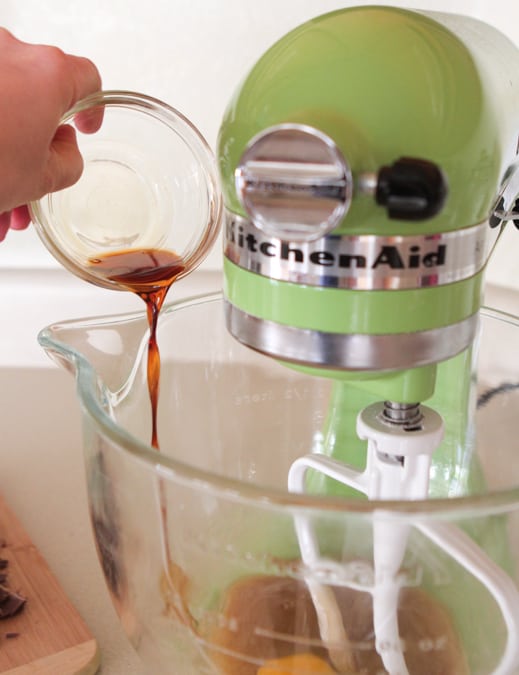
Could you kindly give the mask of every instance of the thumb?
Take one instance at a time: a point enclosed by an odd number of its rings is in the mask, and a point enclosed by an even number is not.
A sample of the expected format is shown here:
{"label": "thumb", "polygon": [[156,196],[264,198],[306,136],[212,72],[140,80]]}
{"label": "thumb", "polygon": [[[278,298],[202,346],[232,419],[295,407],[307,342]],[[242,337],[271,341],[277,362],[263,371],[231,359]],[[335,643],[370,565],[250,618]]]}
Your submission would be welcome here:
{"label": "thumb", "polygon": [[46,179],[47,183],[45,193],[53,192],[73,185],[81,176],[83,169],[83,159],[78,148],[75,129],[69,125],[61,125],[57,129],[50,146],[46,171]]}

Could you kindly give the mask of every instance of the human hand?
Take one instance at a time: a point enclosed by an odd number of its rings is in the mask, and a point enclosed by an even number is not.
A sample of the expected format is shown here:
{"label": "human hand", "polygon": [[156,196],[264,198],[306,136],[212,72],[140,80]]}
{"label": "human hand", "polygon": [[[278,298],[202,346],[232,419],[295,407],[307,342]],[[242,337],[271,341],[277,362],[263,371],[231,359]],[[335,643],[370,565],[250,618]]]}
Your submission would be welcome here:
{"label": "human hand", "polygon": [[[56,47],[30,44],[18,40],[7,30],[0,28],[0,151],[0,241],[4,239],[8,229],[25,229],[31,220],[26,204],[47,194],[74,184],[82,173],[83,161],[76,142],[75,130],[70,125],[59,125],[62,117],[78,100],[101,89],[101,78],[95,65],[89,59],[66,54]],[[92,132],[97,128],[90,118],[89,123],[82,131]]]}

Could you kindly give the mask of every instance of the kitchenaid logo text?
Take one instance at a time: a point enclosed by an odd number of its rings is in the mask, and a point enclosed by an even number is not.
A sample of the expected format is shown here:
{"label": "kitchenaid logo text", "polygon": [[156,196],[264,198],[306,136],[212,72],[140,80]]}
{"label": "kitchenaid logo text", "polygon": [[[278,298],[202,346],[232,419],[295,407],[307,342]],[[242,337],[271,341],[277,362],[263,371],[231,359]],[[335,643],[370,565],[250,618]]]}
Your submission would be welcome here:
{"label": "kitchenaid logo text", "polygon": [[469,278],[482,270],[499,235],[484,222],[468,227],[442,233],[393,236],[377,235],[329,235],[313,242],[291,242],[269,237],[247,220],[228,212],[226,230],[225,255],[232,262],[241,268],[271,279],[308,285],[366,290],[410,289],[442,285]]}
{"label": "kitchenaid logo text", "polygon": [[[434,235],[427,240],[429,250],[418,244],[403,246],[386,243],[375,243],[378,238],[372,237],[367,247],[369,251],[365,253],[355,252],[344,252],[313,248],[314,244],[297,244],[273,239],[261,240],[257,235],[234,222],[229,222],[227,226],[227,243],[247,253],[272,258],[303,265],[307,263],[323,267],[337,267],[341,269],[369,269],[374,270],[384,267],[391,270],[399,270],[440,267],[446,264],[447,256],[447,244],[436,243]],[[353,240],[352,249],[361,238],[350,238]],[[228,248],[229,257],[234,257]],[[329,238],[327,242],[333,242],[333,238]],[[336,239],[343,242],[345,239]]]}

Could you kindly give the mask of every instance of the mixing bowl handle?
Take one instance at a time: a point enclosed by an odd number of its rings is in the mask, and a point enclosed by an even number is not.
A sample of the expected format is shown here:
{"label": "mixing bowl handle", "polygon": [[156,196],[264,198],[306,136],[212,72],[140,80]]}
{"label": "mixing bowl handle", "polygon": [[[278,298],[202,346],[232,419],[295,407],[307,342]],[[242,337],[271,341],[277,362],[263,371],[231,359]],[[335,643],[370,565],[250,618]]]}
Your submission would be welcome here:
{"label": "mixing bowl handle", "polygon": [[498,665],[491,675],[507,675],[515,671],[519,664],[519,591],[510,576],[483,552],[468,535],[459,528],[447,523],[438,523],[422,522],[418,520],[412,524],[469,572],[485,586],[496,602],[501,612],[507,628],[508,634],[505,651]]}

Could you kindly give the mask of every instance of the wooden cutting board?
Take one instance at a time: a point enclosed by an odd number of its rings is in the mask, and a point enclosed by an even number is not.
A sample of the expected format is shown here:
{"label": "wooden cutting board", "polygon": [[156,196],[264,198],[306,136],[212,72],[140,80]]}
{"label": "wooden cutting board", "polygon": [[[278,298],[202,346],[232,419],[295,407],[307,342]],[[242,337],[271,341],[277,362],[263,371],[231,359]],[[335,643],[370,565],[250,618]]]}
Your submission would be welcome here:
{"label": "wooden cutting board", "polygon": [[97,643],[50,570],[47,564],[18,521],[0,495],[0,558],[7,560],[8,564],[5,570],[8,588],[26,597],[26,603],[23,609],[14,616],[0,620],[0,673],[7,675],[92,675],[97,672],[100,662]]}

